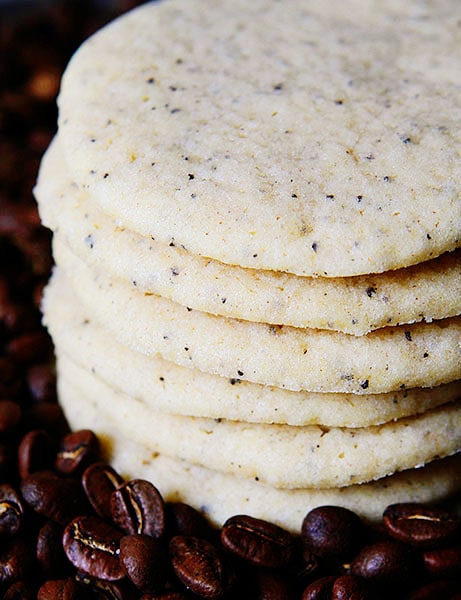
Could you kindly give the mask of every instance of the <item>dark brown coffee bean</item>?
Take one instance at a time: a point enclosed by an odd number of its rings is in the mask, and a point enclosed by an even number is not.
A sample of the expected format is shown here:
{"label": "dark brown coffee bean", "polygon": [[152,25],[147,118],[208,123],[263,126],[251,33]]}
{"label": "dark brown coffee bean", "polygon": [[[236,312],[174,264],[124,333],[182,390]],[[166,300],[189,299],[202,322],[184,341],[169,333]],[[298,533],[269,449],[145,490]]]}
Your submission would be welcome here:
{"label": "dark brown coffee bean", "polygon": [[50,469],[53,466],[54,454],[50,437],[47,431],[43,430],[33,430],[24,435],[18,447],[18,468],[21,479],[24,479],[33,473]]}
{"label": "dark brown coffee bean", "polygon": [[67,574],[69,570],[69,564],[62,545],[62,537],[64,528],[59,524],[49,520],[40,529],[37,536],[36,553],[38,563],[41,569],[42,574],[47,578],[54,578],[63,576]]}
{"label": "dark brown coffee bean", "polygon": [[273,567],[280,567],[285,565],[291,560],[294,546],[294,540],[291,534],[275,524],[246,515],[236,515],[225,522],[221,530],[221,542],[225,549],[244,560],[256,566]]}
{"label": "dark brown coffee bean", "polygon": [[4,593],[1,600],[36,600],[36,594],[33,586],[23,581],[17,581],[10,586]]}
{"label": "dark brown coffee bean", "polygon": [[149,535],[155,538],[159,538],[164,535],[166,522],[165,515],[164,501],[158,490],[150,482],[140,479],[136,479],[125,483],[113,492],[111,496],[111,509],[113,521],[127,534],[142,534]]}
{"label": "dark brown coffee bean", "polygon": [[267,569],[258,569],[254,575],[256,587],[256,591],[250,595],[255,600],[292,600],[293,596],[293,592],[286,579],[278,571],[274,571]]}
{"label": "dark brown coffee bean", "polygon": [[23,522],[24,514],[24,507],[20,496],[16,490],[9,484],[2,484],[0,487],[0,535],[5,536],[14,536],[19,530]]}
{"label": "dark brown coffee bean", "polygon": [[52,346],[49,338],[44,330],[39,330],[22,334],[9,341],[5,348],[7,355],[15,362],[21,364],[30,364],[34,362],[41,362],[51,355]]}
{"label": "dark brown coffee bean", "polygon": [[369,586],[362,578],[351,575],[341,575],[334,582],[331,594],[331,600],[371,600],[372,594]]}
{"label": "dark brown coffee bean", "polygon": [[334,576],[326,576],[315,580],[306,587],[303,592],[302,596],[302,600],[330,600],[333,587],[336,577]]}
{"label": "dark brown coffee bean", "polygon": [[423,551],[423,561],[426,572],[433,576],[440,577],[461,577],[461,546],[455,546],[453,547],[441,548]]}
{"label": "dark brown coffee bean", "polygon": [[21,482],[21,492],[24,499],[29,506],[36,512],[64,526],[77,515],[86,513],[88,509],[80,483],[72,479],[63,479],[54,473],[46,472],[38,472],[29,476]]}
{"label": "dark brown coffee bean", "polygon": [[318,557],[328,560],[339,560],[343,561],[351,558],[362,544],[364,539],[364,526],[359,516],[345,507],[333,506],[320,506],[310,511],[305,517],[302,524],[302,537],[304,542]]}
{"label": "dark brown coffee bean", "polygon": [[54,370],[50,364],[45,363],[45,364],[32,365],[27,372],[27,382],[30,393],[33,399],[37,402],[54,402],[56,399],[56,379]]}
{"label": "dark brown coffee bean", "polygon": [[65,435],[69,432],[69,427],[61,407],[58,403],[50,402],[43,402],[32,405],[24,414],[24,426],[29,429],[43,429],[47,431],[51,439],[57,443]]}
{"label": "dark brown coffee bean", "polygon": [[80,430],[67,434],[62,440],[57,454],[56,463],[57,470],[66,475],[81,473],[88,465],[96,461],[99,457],[100,448],[98,439],[94,433],[90,430]]}
{"label": "dark brown coffee bean", "polygon": [[5,398],[14,398],[17,394],[21,387],[21,383],[18,371],[18,368],[10,358],[0,356],[0,397]]}
{"label": "dark brown coffee bean", "polygon": [[175,536],[170,540],[169,547],[170,557],[175,574],[182,583],[193,592],[203,598],[216,599],[222,598],[228,587],[228,577],[222,557],[214,546],[206,540],[189,536]]}
{"label": "dark brown coffee bean", "polygon": [[188,535],[205,539],[212,540],[215,536],[215,531],[203,514],[188,504],[181,502],[166,502],[165,507],[167,517],[168,531],[171,537],[174,535]]}
{"label": "dark brown coffee bean", "polygon": [[21,408],[19,404],[10,400],[0,400],[0,433],[9,432],[16,428],[19,423],[21,419],[22,413]]}
{"label": "dark brown coffee bean", "polygon": [[158,594],[143,594],[139,600],[193,600],[193,598],[197,598],[197,596],[192,597],[191,595],[186,592],[175,591],[173,592],[166,592],[162,594],[156,595]]}
{"label": "dark brown coffee bean", "polygon": [[123,478],[108,464],[101,462],[96,462],[87,467],[82,475],[82,484],[88,499],[96,513],[100,517],[108,520],[112,520],[111,503],[111,496],[114,490],[118,489],[124,482]]}
{"label": "dark brown coffee bean", "polygon": [[461,600],[461,582],[454,580],[440,580],[421,585],[410,594],[409,600]]}
{"label": "dark brown coffee bean", "polygon": [[83,517],[76,518],[68,524],[64,531],[63,538],[64,549],[69,560],[77,569],[93,577],[104,580],[115,581],[122,579],[125,575],[119,559],[119,545],[122,534],[112,526],[97,517]]}
{"label": "dark brown coffee bean", "polygon": [[35,558],[32,546],[29,540],[20,536],[15,536],[2,545],[0,553],[0,588],[5,588],[18,581],[27,581],[33,578],[35,574],[36,568]]}
{"label": "dark brown coffee bean", "polygon": [[80,587],[73,578],[68,578],[66,579],[46,581],[40,588],[37,595],[37,600],[83,600],[83,595]]}
{"label": "dark brown coffee bean", "polygon": [[79,572],[76,576],[76,580],[81,586],[85,593],[85,599],[92,600],[137,600],[137,594],[123,581],[112,581],[99,579]]}
{"label": "dark brown coffee bean", "polygon": [[424,548],[434,547],[452,539],[461,529],[461,518],[454,514],[434,508],[430,508],[419,504],[407,503],[400,503],[387,507],[383,515],[383,522],[391,536],[405,543]]}
{"label": "dark brown coffee bean", "polygon": [[388,584],[396,584],[400,582],[408,582],[412,580],[418,572],[419,565],[412,549],[397,541],[391,540],[380,542],[367,546],[360,551],[351,564],[351,574],[379,583]]}
{"label": "dark brown coffee bean", "polygon": [[148,593],[152,593],[160,591],[166,581],[168,562],[168,555],[164,546],[157,540],[149,536],[136,534],[134,535],[124,536],[120,541],[120,560],[123,568],[126,574],[133,583],[141,592]]}

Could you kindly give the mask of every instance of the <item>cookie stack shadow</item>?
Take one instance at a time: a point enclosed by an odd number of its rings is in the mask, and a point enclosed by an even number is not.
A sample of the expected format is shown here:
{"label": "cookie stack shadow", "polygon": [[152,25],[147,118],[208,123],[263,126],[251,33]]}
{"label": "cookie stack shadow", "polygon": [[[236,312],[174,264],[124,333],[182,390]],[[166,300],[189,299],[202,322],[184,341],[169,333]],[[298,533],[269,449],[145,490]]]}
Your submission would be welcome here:
{"label": "cookie stack shadow", "polygon": [[108,212],[95,194],[74,177],[67,138],[60,131],[43,159],[36,194],[43,223],[53,231],[53,250],[56,266],[43,302],[44,320],[55,343],[60,401],[73,428],[93,428],[105,442],[108,459],[126,476],[150,479],[166,498],[181,499],[206,511],[219,524],[234,513],[252,514],[296,531],[308,510],[323,503],[344,505],[371,519],[379,518],[385,505],[397,501],[437,502],[460,490],[461,411],[460,390],[461,290],[460,251],[455,248],[431,259],[381,272],[342,276],[310,276],[227,263],[191,252],[173,238],[169,243],[147,235]]}

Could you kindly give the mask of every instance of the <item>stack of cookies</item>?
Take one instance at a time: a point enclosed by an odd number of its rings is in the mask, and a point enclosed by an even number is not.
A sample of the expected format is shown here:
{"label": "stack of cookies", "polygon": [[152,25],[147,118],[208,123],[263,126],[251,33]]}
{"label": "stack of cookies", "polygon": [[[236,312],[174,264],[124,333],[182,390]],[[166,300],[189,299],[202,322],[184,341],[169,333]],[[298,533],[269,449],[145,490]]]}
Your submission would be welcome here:
{"label": "stack of cookies", "polygon": [[181,499],[206,511],[218,524],[235,513],[248,513],[297,531],[306,512],[318,504],[341,504],[371,519],[380,517],[384,506],[395,501],[436,501],[461,488],[458,454],[461,448],[461,272],[460,259],[461,199],[459,70],[456,65],[457,31],[455,0],[434,3],[349,0],[320,3],[301,0],[275,1],[162,0],[134,10],[94,35],[77,51],[62,80],[58,134],[43,159],[36,191],[42,221],[53,231],[54,273],[44,298],[44,319],[56,346],[59,398],[73,428],[93,428],[105,442],[108,459],[126,476],[150,479],[167,499]]}

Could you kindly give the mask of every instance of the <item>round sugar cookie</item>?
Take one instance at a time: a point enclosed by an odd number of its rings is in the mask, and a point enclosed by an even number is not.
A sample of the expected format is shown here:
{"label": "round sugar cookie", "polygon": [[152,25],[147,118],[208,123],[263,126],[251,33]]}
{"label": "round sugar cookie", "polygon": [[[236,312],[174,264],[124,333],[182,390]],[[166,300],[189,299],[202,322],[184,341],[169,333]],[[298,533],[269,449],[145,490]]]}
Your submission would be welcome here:
{"label": "round sugar cookie", "polygon": [[144,5],[103,29],[80,47],[64,74],[59,100],[59,134],[71,178],[107,213],[124,226],[167,245],[175,243],[190,252],[245,267],[331,277],[380,272],[420,263],[457,247],[460,243],[461,107],[459,64],[459,13],[457,0],[392,2],[273,0],[218,2],[214,0],[168,0]]}
{"label": "round sugar cookie", "polygon": [[456,251],[415,266],[379,274],[345,278],[299,277],[285,273],[241,268],[191,254],[176,246],[163,244],[119,226],[115,221],[103,213],[85,192],[78,189],[67,174],[60,144],[57,138],[49,148],[42,162],[38,184],[35,191],[42,220],[76,254],[92,267],[125,280],[142,292],[156,294],[197,310],[252,321],[333,330],[359,335],[384,326],[445,318],[461,314],[461,251]]}
{"label": "round sugar cookie", "polygon": [[145,295],[126,283],[91,270],[65,246],[53,239],[54,257],[65,273],[56,272],[56,278],[68,277],[70,285],[96,321],[100,322],[119,342],[147,355],[158,356],[180,365],[214,374],[299,391],[354,393],[384,393],[408,387],[433,387],[461,378],[461,317],[455,317],[431,323],[384,328],[360,337],[334,332],[269,325],[214,316],[191,309],[155,295]]}
{"label": "round sugar cookie", "polygon": [[218,525],[222,525],[226,519],[236,514],[247,514],[273,522],[290,530],[299,533],[304,516],[312,509],[321,505],[340,505],[355,511],[364,518],[379,521],[386,506],[396,502],[421,502],[436,503],[446,499],[461,489],[461,456],[438,460],[422,468],[405,471],[371,483],[335,489],[316,489],[280,490],[256,481],[223,474],[155,453],[121,434],[110,413],[100,413],[98,408],[88,399],[66,385],[64,394],[66,415],[73,429],[92,428],[101,439],[107,460],[126,478],[144,478],[155,484],[166,500],[186,502],[205,512],[210,519]]}
{"label": "round sugar cookie", "polygon": [[239,379],[229,379],[182,367],[168,361],[139,353],[119,343],[90,317],[91,311],[86,311],[69,288],[52,285],[45,290],[44,308],[44,322],[53,339],[57,354],[67,356],[84,369],[95,374],[104,381],[128,395],[137,399],[155,412],[241,421],[298,425],[317,424],[336,427],[364,427],[418,414],[455,400],[461,397],[461,380],[434,388],[421,388],[404,390],[383,394],[338,394],[295,392],[275,387],[255,384]]}
{"label": "round sugar cookie", "polygon": [[65,396],[66,385],[74,388],[100,408],[102,414],[110,412],[121,433],[156,452],[218,471],[261,481],[278,488],[289,489],[308,487],[328,488],[345,486],[374,480],[401,470],[420,466],[436,458],[443,458],[461,450],[461,401],[440,407],[416,417],[407,418],[374,427],[349,429],[320,426],[293,427],[286,425],[271,425],[171,415],[152,411],[146,405],[104,382],[93,373],[86,371],[64,356],[58,356],[57,367],[58,377],[63,381],[61,401],[66,405]]}

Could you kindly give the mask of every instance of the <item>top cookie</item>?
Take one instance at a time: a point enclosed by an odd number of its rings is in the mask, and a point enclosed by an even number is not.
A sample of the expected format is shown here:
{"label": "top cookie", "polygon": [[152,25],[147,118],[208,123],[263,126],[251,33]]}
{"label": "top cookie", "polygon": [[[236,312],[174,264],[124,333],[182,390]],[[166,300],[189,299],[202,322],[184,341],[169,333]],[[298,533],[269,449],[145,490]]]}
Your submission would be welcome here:
{"label": "top cookie", "polygon": [[164,243],[180,245],[192,253],[245,267],[285,271],[300,275],[333,277],[382,272],[430,259],[458,246],[461,226],[460,180],[461,116],[458,9],[456,0],[393,2],[355,0],[318,3],[304,0],[233,0],[166,0],[142,6],[102,30],[80,48],[64,75],[60,99],[60,134],[70,174],[106,213],[133,230]]}

